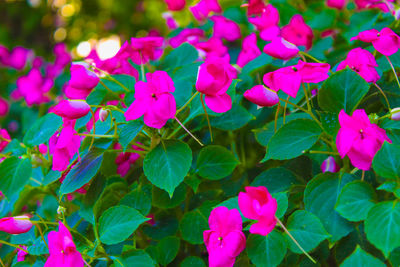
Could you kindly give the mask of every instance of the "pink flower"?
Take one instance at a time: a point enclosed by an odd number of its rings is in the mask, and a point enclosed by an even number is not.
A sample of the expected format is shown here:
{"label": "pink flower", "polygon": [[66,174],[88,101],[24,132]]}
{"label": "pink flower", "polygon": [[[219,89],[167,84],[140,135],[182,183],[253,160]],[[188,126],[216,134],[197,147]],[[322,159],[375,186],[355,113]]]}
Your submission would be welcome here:
{"label": "pink flower", "polygon": [[131,46],[130,57],[134,63],[138,65],[142,64],[146,64],[150,60],[156,60],[161,57],[163,52],[162,48],[164,40],[164,37],[143,37],[141,38],[131,38]]}
{"label": "pink flower", "polygon": [[222,10],[218,2],[218,0],[200,0],[196,5],[189,8],[195,18],[199,21],[203,21],[208,17],[211,12],[221,13],[223,11]]}
{"label": "pink flower", "polygon": [[243,68],[246,64],[261,55],[262,52],[260,50],[257,45],[257,37],[255,33],[253,33],[243,39],[242,48],[241,52],[239,54],[237,61],[237,65]]}
{"label": "pink flower", "polygon": [[79,150],[81,142],[80,137],[76,133],[74,128],[75,124],[75,120],[64,119],[63,129],[59,132],[57,132],[50,138],[49,143],[49,150],[51,155],[53,155],[53,165],[52,170],[63,171],[68,167],[70,161]]}
{"label": "pink flower", "polygon": [[0,45],[0,64],[4,66],[7,66],[8,64],[9,51],[8,48],[2,45]]}
{"label": "pink flower", "polygon": [[213,36],[224,39],[231,42],[241,38],[241,34],[239,26],[233,21],[224,17],[225,16],[214,16],[210,18],[214,23],[213,32]]}
{"label": "pink flower", "polygon": [[8,102],[4,99],[0,97],[0,117],[2,117],[6,116],[9,110],[9,106]]}
{"label": "pink flower", "polygon": [[178,11],[182,10],[185,6],[186,3],[185,0],[165,0],[165,1],[167,5],[169,10],[174,11]]}
{"label": "pink flower", "polygon": [[216,57],[223,57],[227,54],[228,50],[228,48],[223,44],[222,40],[216,37],[211,37],[208,41],[204,42],[199,42],[193,45],[197,48],[196,49],[200,50],[206,54],[206,58],[211,56]]}
{"label": "pink flower", "polygon": [[345,60],[340,63],[337,68],[338,71],[343,69],[347,66],[356,72],[363,78],[368,82],[374,83],[380,79],[379,75],[375,68],[375,67],[379,67],[375,60],[374,56],[368,51],[361,48],[356,48],[349,51],[349,52]]}
{"label": "pink flower", "polygon": [[347,0],[327,0],[327,6],[332,8],[343,9],[347,2]]}
{"label": "pink flower", "polygon": [[6,129],[0,129],[0,152],[2,152],[8,144],[10,142],[11,138],[8,133]]}
{"label": "pink flower", "polygon": [[326,172],[330,172],[334,173],[339,171],[340,169],[340,167],[336,162],[334,158],[335,157],[330,156],[326,159],[325,159],[321,165],[321,170],[324,174]]}
{"label": "pink flower", "polygon": [[18,98],[22,96],[25,100],[28,106],[32,106],[34,103],[39,105],[46,102],[50,100],[47,94],[53,86],[53,80],[46,78],[42,77],[39,69],[33,69],[25,76],[19,77],[16,82],[18,88],[12,93],[12,97]]}
{"label": "pink flower", "polygon": [[[118,167],[117,168],[117,173],[122,177],[126,176],[126,175],[129,171],[131,167],[140,157],[140,155],[136,153],[124,152],[126,153],[119,153],[115,159],[115,163]],[[113,148],[118,150],[123,148],[122,147],[119,143],[115,143]],[[136,146],[132,145],[133,150],[144,150]]]}
{"label": "pink flower", "polygon": [[27,247],[25,246],[21,246],[21,247],[23,250],[20,249],[18,249],[17,258],[17,262],[20,262],[25,260],[25,256],[29,254],[28,253],[24,251],[25,249],[26,251],[27,249]]}
{"label": "pink flower", "polygon": [[239,211],[235,209],[230,210],[223,206],[213,208],[209,217],[209,222],[210,230],[203,231],[204,242],[209,255],[209,267],[232,267],[235,262],[235,258],[244,250],[246,243],[246,238],[242,231],[242,220]]}
{"label": "pink flower", "polygon": [[287,41],[281,37],[278,37],[274,39],[264,47],[263,52],[271,56],[279,59],[286,60],[290,59],[294,57],[298,54],[299,50],[295,45]]}
{"label": "pink flower", "polygon": [[271,89],[277,92],[277,91],[281,90],[290,96],[295,98],[302,82],[305,83],[317,83],[322,81],[328,78],[328,74],[330,67],[330,65],[326,63],[307,63],[300,60],[297,65],[285,67],[269,73],[265,74],[263,78],[264,83]]}
{"label": "pink flower", "polygon": [[48,150],[48,148],[46,144],[41,144],[37,147],[39,148],[39,152],[42,154],[46,154]]}
{"label": "pink flower", "polygon": [[224,60],[219,58],[208,58],[199,68],[196,84],[196,88],[200,93],[205,94],[205,102],[208,107],[213,111],[218,113],[222,113],[227,111],[231,109],[232,105],[232,101],[230,96],[226,93],[229,87],[232,82],[232,75],[228,70],[233,67]]}
{"label": "pink flower", "polygon": [[244,93],[244,97],[251,102],[259,106],[265,107],[268,106],[273,106],[279,102],[279,98],[276,92],[270,89],[265,87],[262,85],[257,85],[252,88],[248,90]]}
{"label": "pink flower", "polygon": [[251,24],[255,25],[255,26],[260,33],[260,38],[266,41],[270,41],[276,37],[280,34],[280,29],[278,25],[280,19],[278,10],[271,4],[268,4],[265,8],[261,14],[261,16],[253,17],[249,17],[248,19]]}
{"label": "pink flower", "polygon": [[238,198],[239,206],[242,213],[245,217],[253,220],[257,220],[259,222],[252,224],[249,230],[251,234],[257,234],[266,236],[272,231],[276,224],[276,220],[275,215],[277,208],[277,203],[276,199],[272,198],[266,187],[262,186],[257,187],[245,187],[246,193],[240,192]]}
{"label": "pink flower", "polygon": [[135,84],[135,100],[125,113],[126,120],[134,120],[144,115],[144,122],[147,126],[155,128],[162,128],[170,118],[174,118],[176,111],[176,104],[174,96],[171,93],[175,91],[173,80],[170,77],[165,71],[156,71],[153,73],[146,73],[147,82],[140,81]]}
{"label": "pink flower", "polygon": [[9,217],[1,218],[0,221],[0,231],[2,231],[11,234],[20,234],[28,232],[32,227],[33,225],[28,216],[24,215],[22,216]]}
{"label": "pink flower", "polygon": [[194,45],[198,43],[199,39],[204,37],[206,35],[205,34],[204,30],[197,28],[185,28],[177,35],[173,37],[169,40],[169,44],[174,48],[175,48],[179,47],[182,43],[187,42],[193,45]]}
{"label": "pink flower", "polygon": [[80,118],[87,115],[88,114],[90,110],[90,106],[83,100],[62,100],[50,111],[61,117],[72,120]]}
{"label": "pink flower", "polygon": [[392,115],[391,114],[391,119],[396,121],[400,121],[400,107],[395,107],[397,108],[393,108],[391,111]]}
{"label": "pink flower", "polygon": [[171,13],[172,12],[166,12],[162,13],[162,17],[165,19],[166,24],[168,28],[168,29],[173,30],[177,28],[178,28],[178,24],[173,17]]}
{"label": "pink flower", "polygon": [[71,55],[67,49],[66,45],[63,43],[59,43],[54,46],[53,52],[55,55],[55,60],[54,64],[49,64],[46,68],[46,73],[47,77],[51,78],[55,78],[60,75],[66,66],[70,63],[72,59]]}
{"label": "pink flower", "polygon": [[50,255],[45,264],[44,267],[55,267],[53,266],[62,267],[84,267],[84,262],[81,254],[77,251],[71,234],[64,224],[60,220],[58,231],[51,231],[48,235],[48,239],[49,253]]}
{"label": "pink flower", "polygon": [[264,5],[264,0],[249,0],[248,7],[247,15],[249,16],[261,14],[266,7],[265,3]]}
{"label": "pink flower", "polygon": [[385,140],[391,143],[391,141],[386,134],[385,130],[380,128],[376,125],[371,123],[365,111],[360,109],[354,111],[352,116],[347,115],[344,110],[341,110],[339,114],[339,122],[341,127],[336,138],[336,143],[339,154],[343,158],[347,155],[354,166],[359,169],[364,170],[369,170],[373,159]]}
{"label": "pink flower", "polygon": [[374,29],[361,32],[355,37],[351,38],[351,41],[355,40],[359,40],[365,42],[371,43],[377,51],[386,56],[389,56],[397,52],[400,47],[400,37],[389,28],[383,28],[380,32]]}
{"label": "pink flower", "polygon": [[394,9],[394,7],[392,3],[390,3],[395,1],[393,0],[382,1],[380,0],[356,0],[354,1],[357,6],[358,9],[371,8],[377,8],[381,10],[386,13],[388,12],[392,12]]}
{"label": "pink flower", "polygon": [[92,90],[99,82],[99,77],[93,72],[88,69],[89,67],[87,64],[75,63],[71,65],[71,78],[68,83],[65,89],[65,94],[68,98],[73,99],[85,99],[90,94]]}
{"label": "pink flower", "polygon": [[288,25],[284,26],[281,30],[281,34],[283,38],[292,43],[298,46],[305,46],[307,50],[311,48],[312,44],[313,37],[314,37],[312,29],[305,23],[303,18],[301,15],[297,14],[292,17]]}
{"label": "pink flower", "polygon": [[16,46],[10,53],[6,61],[8,66],[18,70],[20,70],[24,69],[25,66],[28,59],[32,53],[32,51],[23,47]]}

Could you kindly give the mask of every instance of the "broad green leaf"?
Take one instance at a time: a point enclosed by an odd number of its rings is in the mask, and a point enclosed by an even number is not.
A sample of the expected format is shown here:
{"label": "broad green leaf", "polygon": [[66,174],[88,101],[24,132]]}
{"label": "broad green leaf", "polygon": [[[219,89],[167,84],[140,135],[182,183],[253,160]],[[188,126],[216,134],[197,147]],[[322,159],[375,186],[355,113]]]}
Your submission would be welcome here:
{"label": "broad green leaf", "polygon": [[284,236],[279,232],[274,230],[266,236],[256,235],[250,235],[246,243],[246,250],[249,257],[253,264],[254,264],[258,267],[273,267],[279,265],[285,256],[287,249],[287,244]]}
{"label": "broad green leaf", "polygon": [[162,239],[157,245],[158,253],[157,257],[158,261],[162,266],[166,266],[174,260],[178,253],[180,245],[180,239],[174,236],[170,236],[172,237],[167,237]]}
{"label": "broad green leaf", "polygon": [[386,266],[383,262],[369,254],[362,249],[358,246],[357,246],[355,250],[349,257],[344,260],[340,266],[341,267],[384,267]]}
{"label": "broad green leaf", "polygon": [[376,197],[375,193],[372,187],[368,183],[361,181],[353,181],[344,186],[341,192],[337,201],[335,209],[339,212],[339,214],[350,221],[358,221],[365,220],[370,209],[375,205],[374,200]]}
{"label": "broad green leaf", "polygon": [[[324,240],[330,236],[326,231],[318,217],[311,213],[307,211],[303,210],[298,210],[291,214],[289,218],[286,226],[289,231],[297,242],[302,246],[304,250],[308,252],[314,249]],[[288,241],[288,245],[290,250],[296,253],[302,253],[296,244],[286,234],[286,238]]]}
{"label": "broad green leaf", "polygon": [[8,199],[14,194],[19,193],[27,183],[28,183],[32,173],[32,168],[31,163],[29,159],[20,159],[16,157],[5,158],[7,159],[0,163],[0,190]]}
{"label": "broad green leaf", "polygon": [[121,128],[121,130],[119,134],[119,142],[122,146],[124,150],[125,151],[128,147],[129,143],[137,136],[142,129],[144,124],[143,125],[143,121],[139,120],[133,120],[135,121],[130,121],[125,125]]}
{"label": "broad green leaf", "polygon": [[31,147],[42,144],[48,142],[50,138],[57,130],[62,124],[62,118],[58,116],[53,113],[49,113],[42,117],[34,123],[25,135],[23,139],[23,143]]}
{"label": "broad green leaf", "polygon": [[269,169],[263,172],[256,177],[251,184],[251,186],[263,186],[267,187],[268,191],[271,193],[284,192],[288,191],[291,186],[298,183],[296,178],[294,174],[290,171],[284,168],[281,167]]}
{"label": "broad green leaf", "polygon": [[35,256],[47,254],[49,253],[49,251],[46,245],[43,241],[41,237],[37,237],[39,238],[36,238],[32,245],[31,245],[27,247],[27,251],[28,251],[30,255],[35,255]]}
{"label": "broad green leaf", "polygon": [[201,177],[212,180],[218,180],[223,178],[231,174],[239,162],[235,157],[229,150],[224,147],[216,145],[210,145],[201,149],[201,150],[197,159],[197,172]]}
{"label": "broad green leaf", "polygon": [[204,262],[201,258],[193,256],[188,256],[190,257],[186,257],[180,264],[180,267],[206,267],[205,263]]}
{"label": "broad green leaf", "polygon": [[284,216],[287,210],[288,206],[288,198],[286,193],[282,192],[278,193],[275,193],[271,196],[277,200],[277,209],[276,214],[275,212],[276,217],[280,218]]}
{"label": "broad green leaf", "polygon": [[143,165],[144,173],[151,183],[158,187],[167,191],[171,198],[175,189],[184,179],[190,168],[192,161],[192,152],[189,146],[181,141],[175,140],[162,140],[160,144],[147,154],[144,160]]}
{"label": "broad green leaf", "polygon": [[246,125],[249,121],[254,119],[256,118],[243,107],[237,103],[233,103],[233,105],[231,109],[220,116],[218,117],[214,117],[210,118],[210,122],[213,127],[224,130],[236,130],[241,128]]}
{"label": "broad green leaf", "polygon": [[226,207],[231,210],[232,209],[237,209],[239,212],[242,218],[242,222],[246,222],[250,220],[251,219],[247,219],[249,218],[244,217],[240,209],[238,201],[238,196],[230,198],[229,199],[223,202],[216,206],[217,207],[222,206]]}
{"label": "broad green leaf", "polygon": [[271,159],[275,159],[282,160],[294,158],[301,155],[306,150],[310,148],[315,144],[319,137],[322,131],[318,124],[312,120],[306,119],[296,119],[282,126],[272,137],[268,143],[266,155],[264,160]]}
{"label": "broad green leaf", "polygon": [[[120,202],[120,205],[125,205],[134,208],[140,212],[145,216],[150,212],[151,208],[151,204],[152,200],[151,195],[151,190],[150,193],[149,193],[141,187],[137,187],[129,193],[122,198]],[[150,188],[152,187],[149,184]]]}
{"label": "broad green leaf", "polygon": [[326,131],[328,133],[332,136],[336,136],[340,128],[340,126],[337,113],[327,112],[320,112],[320,120],[323,127]]}
{"label": "broad green leaf", "polygon": [[339,215],[339,214],[334,208],[342,188],[348,183],[354,180],[356,178],[348,174],[344,174],[342,177],[338,177],[338,174],[326,173],[318,175],[308,182],[304,195],[304,199],[305,209],[318,217],[327,231],[332,236],[330,239],[331,242],[337,241],[351,232],[353,227],[349,222]]}
{"label": "broad green leaf", "polygon": [[152,198],[152,202],[153,206],[163,209],[167,209],[176,207],[177,206],[185,200],[187,190],[186,189],[186,185],[182,182],[175,190],[173,195],[172,197],[164,190],[160,189],[156,187],[153,187]]}
{"label": "broad green leaf", "polygon": [[122,206],[115,206],[110,208],[103,213],[99,219],[98,226],[100,241],[105,244],[110,245],[119,243],[123,241],[129,237],[139,226],[141,224],[149,219],[140,214],[136,209],[129,207],[121,205]]}
{"label": "broad green leaf", "polygon": [[183,44],[179,46],[180,47],[174,49],[167,55],[162,63],[162,67],[166,69],[166,68],[170,68],[173,69],[177,67],[186,65],[191,63],[197,60],[198,56],[198,53],[196,49],[191,45],[187,43],[183,43]]}
{"label": "broad green leaf", "polygon": [[396,248],[400,246],[400,205],[398,201],[387,201],[376,204],[369,212],[367,217],[365,221],[365,230],[367,238],[373,245],[379,249],[384,253],[385,257],[388,257],[390,252]]}
{"label": "broad green leaf", "polygon": [[117,259],[123,264],[122,267],[154,267],[155,265],[152,258],[143,250],[130,250],[132,251],[123,252],[121,256]]}
{"label": "broad green leaf", "polygon": [[398,145],[392,144],[385,142],[380,150],[378,151],[373,160],[373,164],[372,165],[375,172],[379,175],[386,178],[393,179],[400,179],[400,146]]}
{"label": "broad green leaf", "polygon": [[60,194],[66,194],[71,193],[80,188],[90,181],[97,173],[101,165],[103,158],[103,151],[99,149],[93,148],[95,149],[90,150],[86,156],[80,161],[76,164],[72,170],[68,173],[63,182],[60,188]]}
{"label": "broad green leaf", "polygon": [[182,239],[192,244],[203,244],[203,232],[209,228],[208,223],[208,219],[199,209],[195,209],[195,210],[185,213],[180,222],[180,230],[182,235]]}
{"label": "broad green leaf", "polygon": [[318,93],[318,101],[319,105],[323,110],[338,113],[343,109],[347,114],[351,114],[356,108],[360,102],[362,98],[366,95],[369,89],[369,85],[362,77],[352,70],[346,67],[346,69],[336,72],[327,79],[323,84],[321,88]]}

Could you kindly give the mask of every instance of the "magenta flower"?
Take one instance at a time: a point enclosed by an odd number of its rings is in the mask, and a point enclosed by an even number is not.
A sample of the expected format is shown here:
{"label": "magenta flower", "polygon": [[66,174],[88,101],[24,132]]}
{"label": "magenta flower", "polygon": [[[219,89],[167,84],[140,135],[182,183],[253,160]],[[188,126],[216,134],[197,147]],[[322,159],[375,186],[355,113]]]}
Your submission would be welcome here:
{"label": "magenta flower", "polygon": [[29,254],[28,253],[24,251],[25,249],[26,251],[27,249],[27,247],[25,246],[21,246],[21,247],[23,250],[20,249],[18,249],[17,258],[17,262],[20,262],[25,260],[25,256]]}
{"label": "magenta flower", "polygon": [[214,22],[213,32],[213,36],[215,37],[224,39],[231,42],[241,38],[241,32],[239,27],[237,23],[231,20],[226,18],[223,16],[213,16],[209,19]]}
{"label": "magenta flower", "polygon": [[75,124],[75,120],[64,119],[63,129],[59,132],[57,132],[50,138],[49,143],[49,151],[52,156],[53,154],[53,165],[52,170],[63,171],[68,167],[70,161],[79,150],[81,142],[80,137],[76,133],[74,128]]}
{"label": "magenta flower", "polygon": [[305,46],[308,51],[311,48],[312,44],[313,37],[314,37],[312,29],[305,23],[303,18],[301,15],[297,14],[292,17],[288,25],[284,26],[281,30],[281,34],[284,39],[298,46]]}
{"label": "magenta flower", "polygon": [[25,76],[19,77],[16,82],[18,88],[12,93],[12,97],[17,98],[24,97],[26,102],[28,106],[32,106],[34,103],[39,105],[46,102],[50,100],[47,94],[53,86],[53,80],[46,78],[42,77],[42,75],[39,69],[33,69]]}
{"label": "magenta flower", "polygon": [[125,113],[126,120],[135,120],[144,115],[144,122],[147,126],[155,128],[162,128],[170,118],[174,118],[176,111],[176,104],[174,96],[171,93],[175,91],[173,80],[170,77],[165,71],[156,71],[153,73],[146,73],[147,82],[140,81],[135,84],[135,100]]}
{"label": "magenta flower", "polygon": [[42,154],[46,154],[48,150],[48,148],[46,144],[41,144],[37,147],[39,148],[39,152]]}
{"label": "magenta flower", "polygon": [[270,41],[276,37],[280,35],[280,29],[278,25],[280,19],[278,10],[271,4],[268,4],[263,10],[261,14],[261,16],[251,17],[248,18],[249,22],[255,26],[260,33],[260,38],[266,41]]}
{"label": "magenta flower", "polygon": [[328,7],[339,9],[343,9],[345,6],[347,2],[347,0],[327,0],[327,2],[326,2]]}
{"label": "magenta flower", "polygon": [[285,67],[269,73],[266,73],[263,78],[264,83],[271,89],[277,92],[277,91],[281,90],[290,96],[295,98],[302,82],[305,83],[317,83],[322,81],[328,78],[328,74],[330,67],[330,65],[326,63],[309,63],[299,60],[297,65]]}
{"label": "magenta flower", "polygon": [[88,114],[90,110],[90,106],[83,100],[62,100],[50,111],[61,117],[72,120],[80,118],[87,115]]}
{"label": "magenta flower", "polygon": [[261,14],[264,10],[266,7],[263,0],[249,0],[247,14],[248,16],[257,15]]}
{"label": "magenta flower", "polygon": [[256,223],[252,224],[249,230],[251,234],[257,234],[266,236],[273,230],[277,222],[275,215],[277,208],[277,203],[276,199],[272,198],[266,187],[262,186],[256,187],[251,187],[247,186],[249,187],[245,187],[245,193],[241,192],[239,193],[238,200],[240,209],[243,215],[247,218],[259,221]]}
{"label": "magenta flower", "polygon": [[265,107],[269,106],[273,106],[277,104],[279,102],[279,98],[276,92],[270,89],[269,89],[262,85],[257,85],[246,91],[245,92],[243,96],[248,100],[253,103],[259,106]]}
{"label": "magenta flower", "polygon": [[193,45],[199,50],[199,54],[205,53],[206,58],[211,56],[214,57],[223,57],[227,54],[228,50],[228,48],[223,44],[222,40],[216,37],[211,37],[210,39],[205,42],[199,42]]}
{"label": "magenta flower", "polygon": [[330,172],[334,173],[339,171],[340,169],[340,167],[336,162],[334,158],[335,157],[330,156],[326,159],[325,159],[321,165],[321,170],[324,174],[326,172]]}
{"label": "magenta flower", "polygon": [[184,0],[165,0],[166,3],[169,10],[174,11],[178,11],[182,10],[185,6],[186,5],[186,1]]}
{"label": "magenta flower", "polygon": [[340,63],[337,68],[338,71],[343,69],[347,66],[356,72],[369,83],[371,82],[374,83],[380,79],[379,75],[375,68],[375,67],[379,67],[375,60],[374,56],[368,51],[361,48],[356,48],[349,51],[349,52],[345,60]]}
{"label": "magenta flower", "polygon": [[352,116],[347,115],[344,110],[341,110],[339,114],[339,122],[341,127],[336,138],[336,143],[339,154],[343,158],[347,155],[351,161],[352,165],[361,170],[369,170],[373,159],[375,155],[381,147],[385,140],[391,143],[391,141],[386,134],[385,130],[371,123],[365,111],[360,109],[354,111]]}
{"label": "magenta flower", "polygon": [[[140,157],[140,155],[136,153],[124,152],[126,153],[119,153],[115,159],[115,163],[118,167],[117,168],[117,173],[122,177],[126,176],[126,175],[129,171],[131,167]],[[119,143],[115,143],[113,148],[118,150],[123,148],[122,147]],[[136,150],[144,150],[140,148],[133,145],[132,144],[132,148]]]}
{"label": "magenta flower", "polygon": [[6,116],[9,110],[9,106],[8,102],[4,99],[0,97],[0,117]]}
{"label": "magenta flower", "polygon": [[6,60],[7,65],[15,69],[20,70],[24,69],[25,66],[28,59],[32,54],[32,51],[23,47],[17,46],[10,52],[7,59]]}
{"label": "magenta flower", "polygon": [[232,77],[229,69],[232,68],[231,65],[224,60],[219,58],[208,58],[199,68],[196,84],[196,88],[200,93],[205,94],[205,102],[208,107],[213,111],[218,113],[222,113],[227,111],[231,109],[232,105],[232,101],[230,96],[226,93],[229,87],[232,82]]}
{"label": "magenta flower", "polygon": [[253,33],[243,39],[242,48],[241,52],[239,54],[237,61],[237,65],[243,68],[246,64],[261,55],[262,52],[260,50],[257,45],[257,37],[255,33]]}
{"label": "magenta flower", "polygon": [[66,96],[71,99],[85,99],[91,92],[94,87],[96,87],[99,82],[99,77],[93,72],[88,69],[89,66],[87,64],[76,63],[72,64],[70,69],[71,73],[71,77],[69,81],[65,90]]}
{"label": "magenta flower", "polygon": [[209,255],[209,267],[232,267],[235,262],[235,258],[244,250],[246,243],[246,238],[242,230],[242,220],[239,211],[235,209],[230,210],[223,206],[213,208],[209,217],[209,222],[210,230],[203,231],[204,242]]}
{"label": "magenta flower", "polygon": [[196,20],[200,21],[204,21],[208,17],[211,12],[220,13],[222,12],[221,6],[219,5],[218,0],[200,0],[196,5],[189,8]]}
{"label": "magenta flower", "polygon": [[298,54],[299,50],[295,45],[287,41],[281,37],[276,37],[276,38],[272,40],[273,41],[264,46],[263,52],[271,56],[279,59],[286,60],[290,59],[294,57]]}
{"label": "magenta flower", "polygon": [[197,28],[185,28],[177,35],[171,38],[170,37],[169,44],[174,48],[175,48],[179,47],[182,43],[187,42],[188,42],[193,45],[197,44],[199,39],[204,37],[206,35],[205,34],[204,30]]}
{"label": "magenta flower", "polygon": [[8,144],[10,142],[11,138],[8,133],[6,129],[1,129],[0,127],[0,138],[1,136],[0,143],[0,152],[2,152]]}
{"label": "magenta flower", "polygon": [[141,38],[131,38],[131,46],[132,50],[130,52],[130,57],[134,63],[138,65],[142,64],[146,64],[150,60],[155,60],[159,59],[162,55],[163,51],[162,47],[164,42],[164,37],[143,37]]}
{"label": "magenta flower", "polygon": [[354,1],[357,6],[358,9],[364,9],[368,8],[369,9],[373,8],[377,8],[386,13],[391,12],[394,10],[394,7],[392,3],[395,0],[380,1],[382,0],[356,0]]}
{"label": "magenta flower", "polygon": [[365,42],[372,43],[373,46],[377,51],[386,56],[389,56],[397,52],[400,47],[400,37],[389,28],[383,28],[380,32],[374,29],[361,32],[356,36],[351,38],[351,41],[355,40],[359,40]]}
{"label": "magenta flower", "polygon": [[8,64],[9,51],[8,48],[0,44],[0,65],[7,66]]}
{"label": "magenta flower", "polygon": [[171,13],[172,12],[166,12],[162,13],[162,16],[165,20],[166,24],[168,28],[168,29],[173,30],[178,28],[178,24],[174,18],[173,17]]}
{"label": "magenta flower", "polygon": [[[393,108],[391,111],[392,115],[391,114],[391,119],[396,121],[400,121],[400,107],[395,107],[397,108]],[[1,148],[0,150],[1,152]]]}
{"label": "magenta flower", "polygon": [[48,239],[49,253],[50,255],[45,264],[44,267],[55,267],[53,266],[62,267],[83,267],[84,263],[83,259],[79,251],[77,251],[71,234],[64,224],[60,220],[58,231],[51,231],[48,235]]}
{"label": "magenta flower", "polygon": [[22,216],[9,217],[1,218],[0,221],[0,231],[2,231],[11,234],[20,234],[28,232],[32,227],[33,225],[28,216],[24,215]]}

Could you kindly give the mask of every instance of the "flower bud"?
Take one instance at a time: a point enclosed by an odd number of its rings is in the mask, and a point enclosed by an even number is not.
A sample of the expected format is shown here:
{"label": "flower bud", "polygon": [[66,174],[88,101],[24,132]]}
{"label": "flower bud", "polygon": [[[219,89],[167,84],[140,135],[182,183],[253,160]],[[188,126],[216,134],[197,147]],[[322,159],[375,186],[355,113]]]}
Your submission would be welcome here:
{"label": "flower bud", "polygon": [[59,214],[60,215],[65,213],[66,209],[65,207],[61,206],[60,205],[57,209],[57,214]]}
{"label": "flower bud", "polygon": [[400,119],[400,107],[398,107],[391,110],[391,119],[397,121],[399,121]]}
{"label": "flower bud", "polygon": [[109,113],[110,112],[106,109],[101,108],[99,114],[99,118],[101,122],[104,122],[108,117]]}
{"label": "flower bud", "polygon": [[25,215],[21,216],[9,217],[7,217],[0,219],[0,231],[2,231],[11,234],[19,234],[28,232],[31,228],[33,224],[32,223],[29,219],[29,217]]}
{"label": "flower bud", "polygon": [[331,156],[330,156],[325,160],[324,160],[321,166],[321,170],[323,173],[328,172],[332,172],[334,173],[339,171],[340,169],[340,168],[333,157]]}

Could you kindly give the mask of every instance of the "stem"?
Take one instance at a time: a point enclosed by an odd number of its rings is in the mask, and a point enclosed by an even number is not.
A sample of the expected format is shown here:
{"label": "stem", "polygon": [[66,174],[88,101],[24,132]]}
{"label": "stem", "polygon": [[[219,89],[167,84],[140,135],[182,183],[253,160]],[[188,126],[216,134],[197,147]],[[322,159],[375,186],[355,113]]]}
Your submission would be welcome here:
{"label": "stem", "polygon": [[145,73],[143,61],[143,57],[141,51],[140,53],[141,63],[141,67],[142,81],[146,82],[144,81],[146,81],[145,77]]}
{"label": "stem", "polygon": [[287,100],[280,98],[279,98],[281,101],[286,102],[289,104],[290,104],[300,110],[310,115],[313,120],[318,123],[318,125],[322,128],[323,128],[321,123],[315,116],[311,111],[306,110],[299,106]]}
{"label": "stem", "polygon": [[146,154],[146,152],[144,151],[136,150],[132,149],[128,149],[124,151],[125,150],[119,149],[120,150],[116,149],[118,150],[110,150],[107,152],[123,153],[136,153],[142,156],[145,156]]}
{"label": "stem", "polygon": [[299,51],[299,54],[303,55],[309,58],[318,63],[325,63],[317,59],[311,55],[305,52],[301,51]]}
{"label": "stem", "polygon": [[316,263],[316,261],[307,253],[295,239],[290,233],[279,219],[275,216],[275,218],[280,226],[281,226],[286,233],[299,248],[315,265]]}
{"label": "stem", "polygon": [[106,78],[107,79],[112,81],[117,84],[121,87],[127,92],[129,92],[129,89],[126,87],[120,82],[110,75],[107,75]]}
{"label": "stem", "polygon": [[323,154],[334,155],[338,155],[340,154],[336,152],[326,151],[321,151],[309,150],[308,153],[313,154]]}
{"label": "stem", "polygon": [[107,138],[116,138],[116,136],[114,135],[105,135],[91,134],[77,133],[77,135],[84,136],[92,137]]}
{"label": "stem", "polygon": [[102,86],[104,87],[111,93],[119,97],[119,95],[113,91],[107,86],[106,86],[102,80],[100,78],[99,80],[100,84],[104,85]]}
{"label": "stem", "polygon": [[6,267],[2,260],[1,259],[0,257],[0,264],[2,267]]}
{"label": "stem", "polygon": [[202,105],[202,106],[204,110],[208,124],[210,135],[211,142],[213,142],[213,138],[211,126],[209,118],[204,102],[203,98],[203,94],[202,93],[200,97]]}
{"label": "stem", "polygon": [[391,67],[395,77],[398,85],[400,89],[400,84],[397,74],[393,65],[389,57],[387,55],[386,57]]}
{"label": "stem", "polygon": [[310,106],[308,94],[304,84],[303,82],[302,85],[306,101],[307,106],[307,110],[310,111],[311,111],[311,106]]}
{"label": "stem", "polygon": [[149,150],[149,147],[146,146],[138,143],[139,142],[134,142],[134,144],[133,145],[137,147],[141,148],[147,151]]}
{"label": "stem", "polygon": [[178,122],[183,129],[194,139],[202,146],[203,146],[205,145],[201,143],[201,141],[196,138],[183,124],[179,121],[177,117],[173,118]]}
{"label": "stem", "polygon": [[[90,111],[92,116],[93,126],[93,133],[94,135],[96,131],[95,126],[96,122],[95,118],[95,114],[93,110],[91,108]],[[95,138],[93,135],[93,137],[90,144],[89,149],[90,150],[94,143]]]}
{"label": "stem", "polygon": [[400,108],[399,110],[395,110],[395,111],[390,110],[390,113],[383,116],[377,119],[379,120],[389,117],[393,116],[392,115],[397,113],[400,112]]}
{"label": "stem", "polygon": [[197,91],[180,109],[178,109],[175,115],[176,116],[189,104],[190,104],[193,99],[200,93]]}
{"label": "stem", "polygon": [[390,111],[391,109],[391,108],[387,97],[384,92],[380,87],[381,86],[378,86],[375,82],[374,84],[378,89],[383,96]]}
{"label": "stem", "polygon": [[278,104],[277,109],[275,113],[274,126],[274,133],[276,133],[277,129],[277,121],[279,113],[280,107],[280,102],[278,102]]}
{"label": "stem", "polygon": [[49,249],[48,244],[47,244],[45,239],[43,233],[39,224],[35,224],[35,225],[37,228],[43,241],[48,249]]}
{"label": "stem", "polygon": [[365,174],[365,170],[362,170],[362,174],[361,181],[364,181]]}
{"label": "stem", "polygon": [[16,248],[25,252],[28,253],[28,251],[17,245],[12,244],[8,242],[1,240],[0,239],[0,243]]}
{"label": "stem", "polygon": [[[286,114],[287,104],[289,103],[286,102],[284,107],[283,118],[283,126],[285,124]],[[290,96],[288,96],[287,100],[289,100]]]}
{"label": "stem", "polygon": [[358,168],[354,168],[350,173],[351,174],[355,174],[359,169]]}

